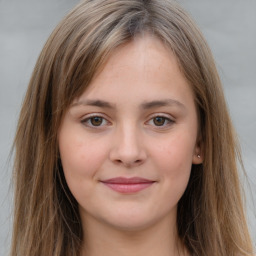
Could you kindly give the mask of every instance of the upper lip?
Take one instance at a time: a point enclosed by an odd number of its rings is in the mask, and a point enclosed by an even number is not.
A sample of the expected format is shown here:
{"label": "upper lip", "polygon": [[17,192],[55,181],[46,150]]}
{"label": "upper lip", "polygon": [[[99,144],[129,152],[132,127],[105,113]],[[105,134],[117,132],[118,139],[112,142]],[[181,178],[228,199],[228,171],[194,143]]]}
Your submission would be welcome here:
{"label": "upper lip", "polygon": [[133,177],[129,178],[123,177],[117,177],[113,178],[100,181],[104,183],[119,184],[130,184],[147,183],[154,182],[154,180],[149,180],[144,178],[138,177]]}

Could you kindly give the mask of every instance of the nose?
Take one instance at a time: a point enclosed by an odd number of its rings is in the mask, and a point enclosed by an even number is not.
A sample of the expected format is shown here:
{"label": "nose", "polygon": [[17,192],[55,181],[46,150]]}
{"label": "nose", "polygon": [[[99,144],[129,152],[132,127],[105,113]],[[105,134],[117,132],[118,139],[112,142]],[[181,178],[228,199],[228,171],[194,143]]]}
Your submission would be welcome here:
{"label": "nose", "polygon": [[122,165],[129,168],[133,167],[138,166],[144,163],[147,157],[146,150],[143,143],[142,137],[139,131],[133,126],[127,126],[117,130],[114,135],[111,148],[109,157],[112,162],[118,165]]}

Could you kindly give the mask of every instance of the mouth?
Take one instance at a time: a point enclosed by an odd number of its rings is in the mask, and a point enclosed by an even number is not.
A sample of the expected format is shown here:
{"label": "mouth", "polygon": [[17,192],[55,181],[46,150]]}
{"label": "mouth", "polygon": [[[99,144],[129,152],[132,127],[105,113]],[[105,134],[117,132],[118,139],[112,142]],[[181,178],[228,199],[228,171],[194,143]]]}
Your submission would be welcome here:
{"label": "mouth", "polygon": [[139,177],[126,178],[124,177],[117,177],[115,178],[109,179],[101,181],[101,183],[102,183],[111,189],[117,192],[124,194],[129,194],[136,193],[149,187],[153,185],[156,181],[146,179]]}

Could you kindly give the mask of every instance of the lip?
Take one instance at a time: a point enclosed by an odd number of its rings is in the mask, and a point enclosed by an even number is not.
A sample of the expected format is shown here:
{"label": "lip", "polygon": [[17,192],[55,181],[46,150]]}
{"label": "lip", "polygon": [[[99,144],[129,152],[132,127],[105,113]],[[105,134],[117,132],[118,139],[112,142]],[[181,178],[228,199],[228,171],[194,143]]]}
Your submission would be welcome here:
{"label": "lip", "polygon": [[111,189],[117,192],[125,194],[129,194],[138,192],[147,188],[153,185],[156,182],[153,180],[149,180],[144,178],[138,177],[127,178],[123,177],[118,177],[109,179],[105,180],[102,180],[101,183],[102,183]]}

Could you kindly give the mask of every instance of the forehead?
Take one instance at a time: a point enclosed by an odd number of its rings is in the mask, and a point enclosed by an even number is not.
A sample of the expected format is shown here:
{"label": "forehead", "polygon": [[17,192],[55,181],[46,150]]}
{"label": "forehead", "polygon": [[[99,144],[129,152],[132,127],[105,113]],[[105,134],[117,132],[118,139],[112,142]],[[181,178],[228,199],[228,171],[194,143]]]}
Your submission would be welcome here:
{"label": "forehead", "polygon": [[117,48],[110,56],[101,70],[98,71],[89,85],[84,92],[74,103],[82,100],[101,100],[109,102],[113,104],[124,103],[128,104],[132,102],[140,104],[152,101],[173,99],[173,100],[193,103],[193,94],[190,86],[180,70],[177,59],[171,50],[156,37],[149,35],[143,35],[135,38],[131,41]]}
{"label": "forehead", "polygon": [[[112,79],[113,75],[123,74],[123,70],[128,70],[136,66],[137,70],[140,74],[143,67],[145,77],[149,71],[151,75],[152,72],[157,73],[163,69],[168,69],[168,72],[172,71],[179,72],[179,68],[177,60],[172,50],[159,39],[151,34],[144,34],[135,37],[130,41],[120,46],[112,52],[105,65],[96,75],[96,77],[101,73],[101,77],[104,73],[105,78],[109,77]],[[136,73],[136,68],[132,71]]]}

